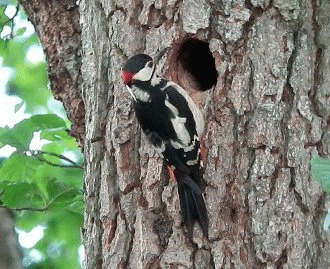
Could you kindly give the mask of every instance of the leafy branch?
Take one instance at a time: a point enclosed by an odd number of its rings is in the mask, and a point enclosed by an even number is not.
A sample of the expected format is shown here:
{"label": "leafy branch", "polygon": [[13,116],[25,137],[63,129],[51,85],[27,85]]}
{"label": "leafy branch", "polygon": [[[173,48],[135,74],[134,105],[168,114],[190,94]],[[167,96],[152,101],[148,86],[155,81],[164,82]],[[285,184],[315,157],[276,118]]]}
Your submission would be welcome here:
{"label": "leafy branch", "polygon": [[[53,203],[59,198],[63,195],[75,189],[71,188],[66,190],[65,190],[59,193],[54,197],[44,206],[40,208],[24,207],[14,208],[1,204],[0,203],[0,208],[3,208],[8,209],[14,211],[33,211],[40,212],[47,211],[51,205]],[[3,195],[4,191],[1,191],[0,193],[0,197]]]}
{"label": "leafy branch", "polygon": [[[79,228],[83,225],[83,199],[81,191],[83,184],[82,178],[83,172],[81,160],[82,156],[75,140],[67,131],[70,124],[66,117],[59,117],[57,112],[64,112],[63,108],[49,106],[49,100],[54,100],[48,86],[49,82],[44,61],[32,64],[26,60],[26,53],[31,47],[40,46],[37,35],[25,31],[27,27],[27,18],[17,0],[0,1],[0,56],[3,61],[2,65],[11,68],[17,75],[5,78],[10,93],[21,98],[25,105],[22,109],[27,113],[33,115],[11,126],[0,127],[0,148],[8,145],[16,150],[6,158],[1,158],[0,171],[0,208],[6,208],[15,214],[15,226],[21,230],[29,231],[38,226],[46,227],[43,237],[37,245],[24,252],[27,268],[80,268],[78,257],[78,248],[81,244]],[[47,141],[39,151],[31,151],[31,141],[38,138]],[[30,252],[33,248],[38,250],[44,259],[40,260],[31,259]],[[58,253],[66,253],[66,255],[51,255],[49,250],[55,248]],[[52,114],[36,114],[40,107]]]}
{"label": "leafy branch", "polygon": [[[69,168],[78,168],[83,169],[83,166],[79,165],[70,159],[63,155],[50,152],[48,152],[40,150],[32,150],[34,151],[29,151],[25,153],[30,153],[31,155],[32,156],[39,160],[39,161],[44,162],[50,165],[58,167]],[[60,159],[71,164],[72,165],[69,165],[57,164],[49,161],[44,158],[44,155],[47,155],[59,158]]]}
{"label": "leafy branch", "polygon": [[4,26],[6,26],[9,22],[10,24],[10,29],[11,27],[10,35],[9,33],[6,37],[5,35],[4,38],[5,40],[8,36],[10,39],[13,38],[14,26],[14,20],[15,18],[18,14],[20,8],[19,3],[16,5],[16,10],[14,14],[10,19],[9,17],[6,21],[5,20],[1,26],[0,30],[0,34],[3,30]]}
{"label": "leafy branch", "polygon": [[48,203],[46,206],[45,206],[41,208],[32,208],[28,207],[14,208],[9,207],[5,205],[0,204],[0,208],[3,208],[8,209],[12,211],[40,211],[38,212],[46,211],[48,209],[49,205]]}

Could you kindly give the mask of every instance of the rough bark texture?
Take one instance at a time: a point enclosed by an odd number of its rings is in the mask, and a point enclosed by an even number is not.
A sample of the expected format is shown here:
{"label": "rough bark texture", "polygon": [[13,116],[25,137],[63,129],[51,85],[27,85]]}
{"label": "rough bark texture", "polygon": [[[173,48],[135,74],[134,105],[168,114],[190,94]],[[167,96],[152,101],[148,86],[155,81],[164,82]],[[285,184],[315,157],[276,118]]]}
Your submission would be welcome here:
{"label": "rough bark texture", "polygon": [[83,145],[85,132],[85,112],[80,90],[82,81],[80,72],[81,62],[81,57],[80,53],[81,45],[81,36],[78,7],[75,0],[56,0],[52,1],[46,0],[19,0],[28,15],[38,34],[45,53],[48,66],[48,73],[52,90],[54,97],[62,101],[66,109],[69,118],[72,122],[72,128],[71,132],[78,140],[81,146]]}
{"label": "rough bark texture", "polygon": [[[329,156],[330,150],[329,116],[330,52],[330,4],[325,0],[271,0],[229,1],[161,0],[112,1],[80,0],[80,23],[82,31],[82,61],[83,95],[86,111],[85,227],[83,233],[86,256],[85,268],[328,268],[330,264],[329,251],[329,237],[322,229],[326,198],[318,184],[311,179],[309,161],[312,156]],[[210,216],[210,242],[203,241],[200,229],[196,226],[194,238],[196,244],[190,243],[182,226],[175,181],[165,185],[162,162],[141,133],[134,116],[131,100],[120,79],[120,70],[127,58],[138,52],[151,54],[165,47],[170,47],[162,72],[184,86],[204,110],[206,118],[205,138],[208,151],[205,177],[207,181],[206,200]],[[84,112],[78,89],[80,85],[79,74],[80,63],[75,45],[72,54],[66,52],[72,42],[70,38],[61,39],[69,24],[74,26],[68,37],[78,38],[79,29],[75,1],[23,1],[38,30],[50,64],[50,73],[53,89],[74,99],[62,97],[73,120],[81,127]],[[216,87],[208,91],[196,92],[203,83],[189,74],[187,64],[200,53],[186,53],[181,49],[189,38],[206,41],[214,57],[218,75]],[[52,61],[62,53],[66,56],[62,60]],[[74,11],[70,16],[65,12]],[[63,70],[58,73],[51,70]]]}
{"label": "rough bark texture", "polygon": [[[329,89],[329,24],[330,4],[326,1],[196,1],[192,0],[174,1],[82,1],[80,5],[83,51],[84,96],[86,107],[86,121],[87,127],[85,148],[86,160],[86,213],[84,239],[87,257],[85,268],[329,268],[329,244],[327,236],[322,230],[322,221],[325,211],[325,197],[319,185],[311,179],[309,160],[314,155],[329,156],[329,118],[330,112]],[[131,101],[120,79],[120,70],[127,58],[139,52],[152,54],[165,47],[170,47],[163,73],[190,89],[199,87],[180,60],[180,47],[190,37],[208,42],[216,64],[218,79],[215,89],[201,93],[190,93],[204,109],[206,116],[206,141],[208,155],[205,178],[208,182],[206,197],[210,218],[210,242],[203,242],[199,227],[195,229],[195,244],[190,243],[182,226],[175,181],[164,185],[161,161],[141,133],[135,119]]]}
{"label": "rough bark texture", "polygon": [[0,248],[0,269],[19,269],[23,268],[22,261],[22,254],[19,249],[19,245],[17,239],[17,235],[14,229],[14,223],[13,216],[9,209],[0,208]]}

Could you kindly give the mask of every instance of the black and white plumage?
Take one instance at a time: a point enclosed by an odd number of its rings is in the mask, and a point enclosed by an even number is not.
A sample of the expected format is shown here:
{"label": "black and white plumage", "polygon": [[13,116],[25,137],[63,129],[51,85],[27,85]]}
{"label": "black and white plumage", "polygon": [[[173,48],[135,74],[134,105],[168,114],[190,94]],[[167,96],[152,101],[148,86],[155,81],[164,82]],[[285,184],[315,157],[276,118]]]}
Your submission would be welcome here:
{"label": "black and white plumage", "polygon": [[178,183],[178,191],[183,219],[187,227],[189,236],[192,237],[193,227],[195,220],[198,221],[202,229],[204,236],[208,237],[208,219],[207,212],[202,192],[204,191],[203,176],[203,170],[200,158],[200,143],[199,139],[203,132],[204,124],[203,116],[197,106],[184,89],[175,83],[166,79],[158,77],[154,75],[156,64],[165,52],[163,50],[154,60],[149,56],[145,54],[139,54],[132,57],[128,60],[123,68],[122,74],[122,78],[127,88],[134,100],[134,106],[137,118],[143,131],[164,159],[165,164],[172,169],[175,177]]}

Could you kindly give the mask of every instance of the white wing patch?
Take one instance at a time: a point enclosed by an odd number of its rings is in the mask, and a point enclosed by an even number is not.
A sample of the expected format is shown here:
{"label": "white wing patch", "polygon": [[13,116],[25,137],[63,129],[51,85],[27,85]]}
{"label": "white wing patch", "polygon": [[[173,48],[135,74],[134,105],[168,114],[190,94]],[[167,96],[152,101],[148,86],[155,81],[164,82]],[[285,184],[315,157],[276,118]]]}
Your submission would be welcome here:
{"label": "white wing patch", "polygon": [[173,86],[180,94],[184,96],[188,103],[188,105],[191,111],[192,111],[193,117],[196,123],[196,129],[198,136],[201,136],[203,132],[204,128],[204,119],[202,113],[196,104],[191,98],[188,94],[182,87],[175,83],[171,81],[169,81],[166,86],[165,88],[169,86]]}
{"label": "white wing patch", "polygon": [[[196,145],[196,141],[200,141],[199,140],[198,136],[195,135],[193,140],[191,144],[187,145],[185,145],[184,149],[183,147],[184,152],[188,152],[193,150],[194,149]],[[170,142],[173,147],[177,149],[182,149],[182,143],[180,142],[171,140]],[[186,157],[185,155],[184,157]]]}
{"label": "white wing patch", "polygon": [[[180,142],[179,144],[184,144],[182,145],[188,146],[191,140],[190,134],[185,126],[186,120],[186,118],[177,116],[179,113],[176,107],[169,102],[168,97],[169,96],[166,96],[165,105],[170,109],[174,116],[175,117],[171,118],[171,122],[173,126],[177,136]],[[175,145],[171,144],[175,147],[177,147],[180,145]],[[183,146],[179,147],[182,148],[182,147]]]}

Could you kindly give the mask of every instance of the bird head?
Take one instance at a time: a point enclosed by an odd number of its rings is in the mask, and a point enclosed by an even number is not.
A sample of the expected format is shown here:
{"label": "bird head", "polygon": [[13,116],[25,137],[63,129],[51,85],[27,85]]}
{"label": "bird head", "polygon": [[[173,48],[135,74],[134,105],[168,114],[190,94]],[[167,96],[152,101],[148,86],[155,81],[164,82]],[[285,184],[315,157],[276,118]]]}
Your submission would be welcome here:
{"label": "bird head", "polygon": [[154,64],[153,60],[149,55],[143,54],[138,54],[134,56],[128,59],[128,60],[124,66],[121,76],[125,84],[125,85],[129,85],[134,81],[132,80],[146,81],[150,80],[152,76],[154,68]]}
{"label": "bird head", "polygon": [[125,84],[125,85],[129,86],[135,81],[148,81],[152,78],[154,71],[155,67],[159,60],[160,60],[167,50],[167,48],[161,51],[152,59],[149,55],[143,54],[138,54],[128,59],[126,63],[123,68],[121,76]]}

